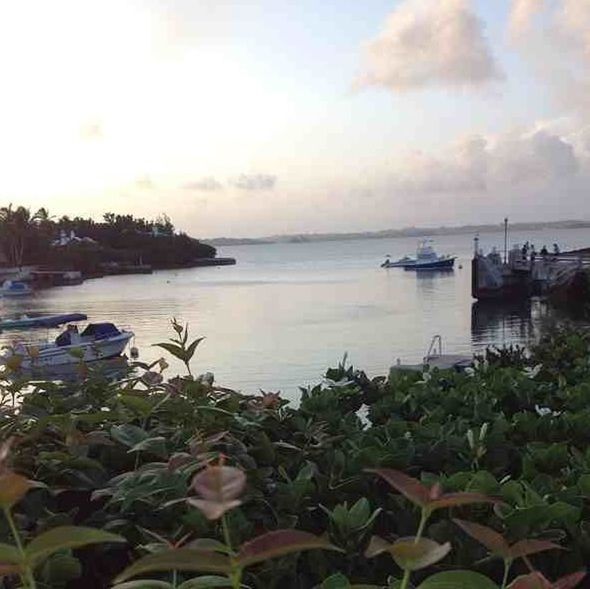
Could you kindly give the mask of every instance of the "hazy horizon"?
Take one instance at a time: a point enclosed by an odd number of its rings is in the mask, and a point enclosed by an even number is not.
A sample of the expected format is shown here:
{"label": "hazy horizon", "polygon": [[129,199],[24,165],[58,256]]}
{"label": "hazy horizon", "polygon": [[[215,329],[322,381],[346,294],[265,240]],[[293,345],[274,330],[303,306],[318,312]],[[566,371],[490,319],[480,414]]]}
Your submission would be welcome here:
{"label": "hazy horizon", "polygon": [[256,237],[282,234],[374,231],[389,227],[489,224],[509,216],[513,222],[589,218],[590,154],[590,0],[368,0],[364,3],[263,0],[132,0],[126,1],[24,0],[0,6],[0,41],[5,90],[0,115],[0,150],[4,166],[0,187],[3,200],[33,207],[47,206],[51,213],[99,217],[105,210],[153,218],[165,211],[180,229],[200,237]]}

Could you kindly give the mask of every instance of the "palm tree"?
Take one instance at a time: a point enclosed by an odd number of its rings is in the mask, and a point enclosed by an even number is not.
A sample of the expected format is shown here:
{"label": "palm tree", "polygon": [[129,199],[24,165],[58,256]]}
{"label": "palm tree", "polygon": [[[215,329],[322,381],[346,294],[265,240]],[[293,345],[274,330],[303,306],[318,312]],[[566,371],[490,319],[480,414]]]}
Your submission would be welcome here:
{"label": "palm tree", "polygon": [[34,232],[38,230],[40,224],[51,222],[47,209],[42,208],[32,215],[30,209],[20,206],[13,210],[12,203],[7,207],[0,207],[0,237],[3,248],[10,264],[14,266],[22,267],[25,251],[26,244],[32,236]]}

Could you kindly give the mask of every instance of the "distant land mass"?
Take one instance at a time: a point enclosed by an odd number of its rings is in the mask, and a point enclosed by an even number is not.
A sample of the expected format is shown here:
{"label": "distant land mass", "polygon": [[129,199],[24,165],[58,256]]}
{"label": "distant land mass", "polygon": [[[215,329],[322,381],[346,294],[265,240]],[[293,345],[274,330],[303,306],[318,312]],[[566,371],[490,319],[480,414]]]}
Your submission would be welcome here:
{"label": "distant land mass", "polygon": [[[408,237],[426,237],[439,235],[472,234],[498,231],[503,229],[503,224],[483,224],[481,225],[445,226],[433,227],[408,227],[400,229],[388,229],[379,231],[346,233],[317,233],[278,235],[258,238],[236,238],[222,237],[203,240],[210,244],[216,246],[239,245],[251,245],[275,243],[302,243],[318,241],[332,241]],[[510,230],[568,229],[590,228],[590,221],[578,220],[563,220],[550,222],[531,222],[513,223],[509,225]]]}

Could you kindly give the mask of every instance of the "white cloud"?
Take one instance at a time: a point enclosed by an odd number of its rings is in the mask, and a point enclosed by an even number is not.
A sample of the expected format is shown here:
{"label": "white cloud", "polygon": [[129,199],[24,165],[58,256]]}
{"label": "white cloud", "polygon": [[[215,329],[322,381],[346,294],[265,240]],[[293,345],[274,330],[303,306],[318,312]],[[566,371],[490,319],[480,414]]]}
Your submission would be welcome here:
{"label": "white cloud", "polygon": [[217,179],[211,176],[207,176],[197,180],[185,183],[182,187],[187,190],[202,191],[206,191],[208,192],[221,190],[224,186]]}
{"label": "white cloud", "polygon": [[275,175],[267,174],[242,174],[229,182],[238,189],[250,191],[263,190],[270,190],[274,188],[276,184],[277,178]]}
{"label": "white cloud", "polygon": [[512,38],[516,40],[524,34],[528,33],[532,24],[534,17],[538,15],[544,8],[544,0],[513,0],[510,12],[509,21],[509,32]]}
{"label": "white cloud", "polygon": [[485,38],[482,23],[474,12],[468,0],[403,0],[388,17],[382,32],[365,46],[364,68],[357,81],[357,87],[380,86],[396,91],[401,91],[432,86],[466,86],[477,87],[503,77]]}
{"label": "white cloud", "polygon": [[516,195],[520,189],[542,189],[549,183],[556,181],[565,181],[577,175],[580,164],[573,145],[565,138],[542,129],[524,133],[509,133],[493,138],[474,136],[460,141],[442,156],[429,156],[411,157],[406,160],[398,176],[393,176],[394,182],[398,179],[400,188],[408,191],[428,193],[484,193],[503,188]]}

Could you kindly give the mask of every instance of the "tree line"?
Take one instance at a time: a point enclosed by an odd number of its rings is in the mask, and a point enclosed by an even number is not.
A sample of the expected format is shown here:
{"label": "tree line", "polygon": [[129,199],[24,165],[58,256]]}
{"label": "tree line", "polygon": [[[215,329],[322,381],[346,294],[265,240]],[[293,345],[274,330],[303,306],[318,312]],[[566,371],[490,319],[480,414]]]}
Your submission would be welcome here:
{"label": "tree line", "polygon": [[[180,267],[188,265],[196,258],[215,256],[216,250],[211,246],[204,244],[182,232],[177,232],[169,217],[165,213],[152,220],[128,214],[124,215],[108,212],[103,215],[102,221],[77,216],[72,218],[66,215],[55,219],[44,206],[33,213],[28,207],[11,205],[0,207],[0,246],[8,266],[15,267],[31,264],[39,264],[79,270],[89,273],[96,271],[101,263],[113,261],[129,263],[140,263],[151,264],[157,267]],[[61,247],[52,247],[53,243],[64,231],[69,235],[72,231],[80,238],[89,237],[92,241],[75,241]]]}

